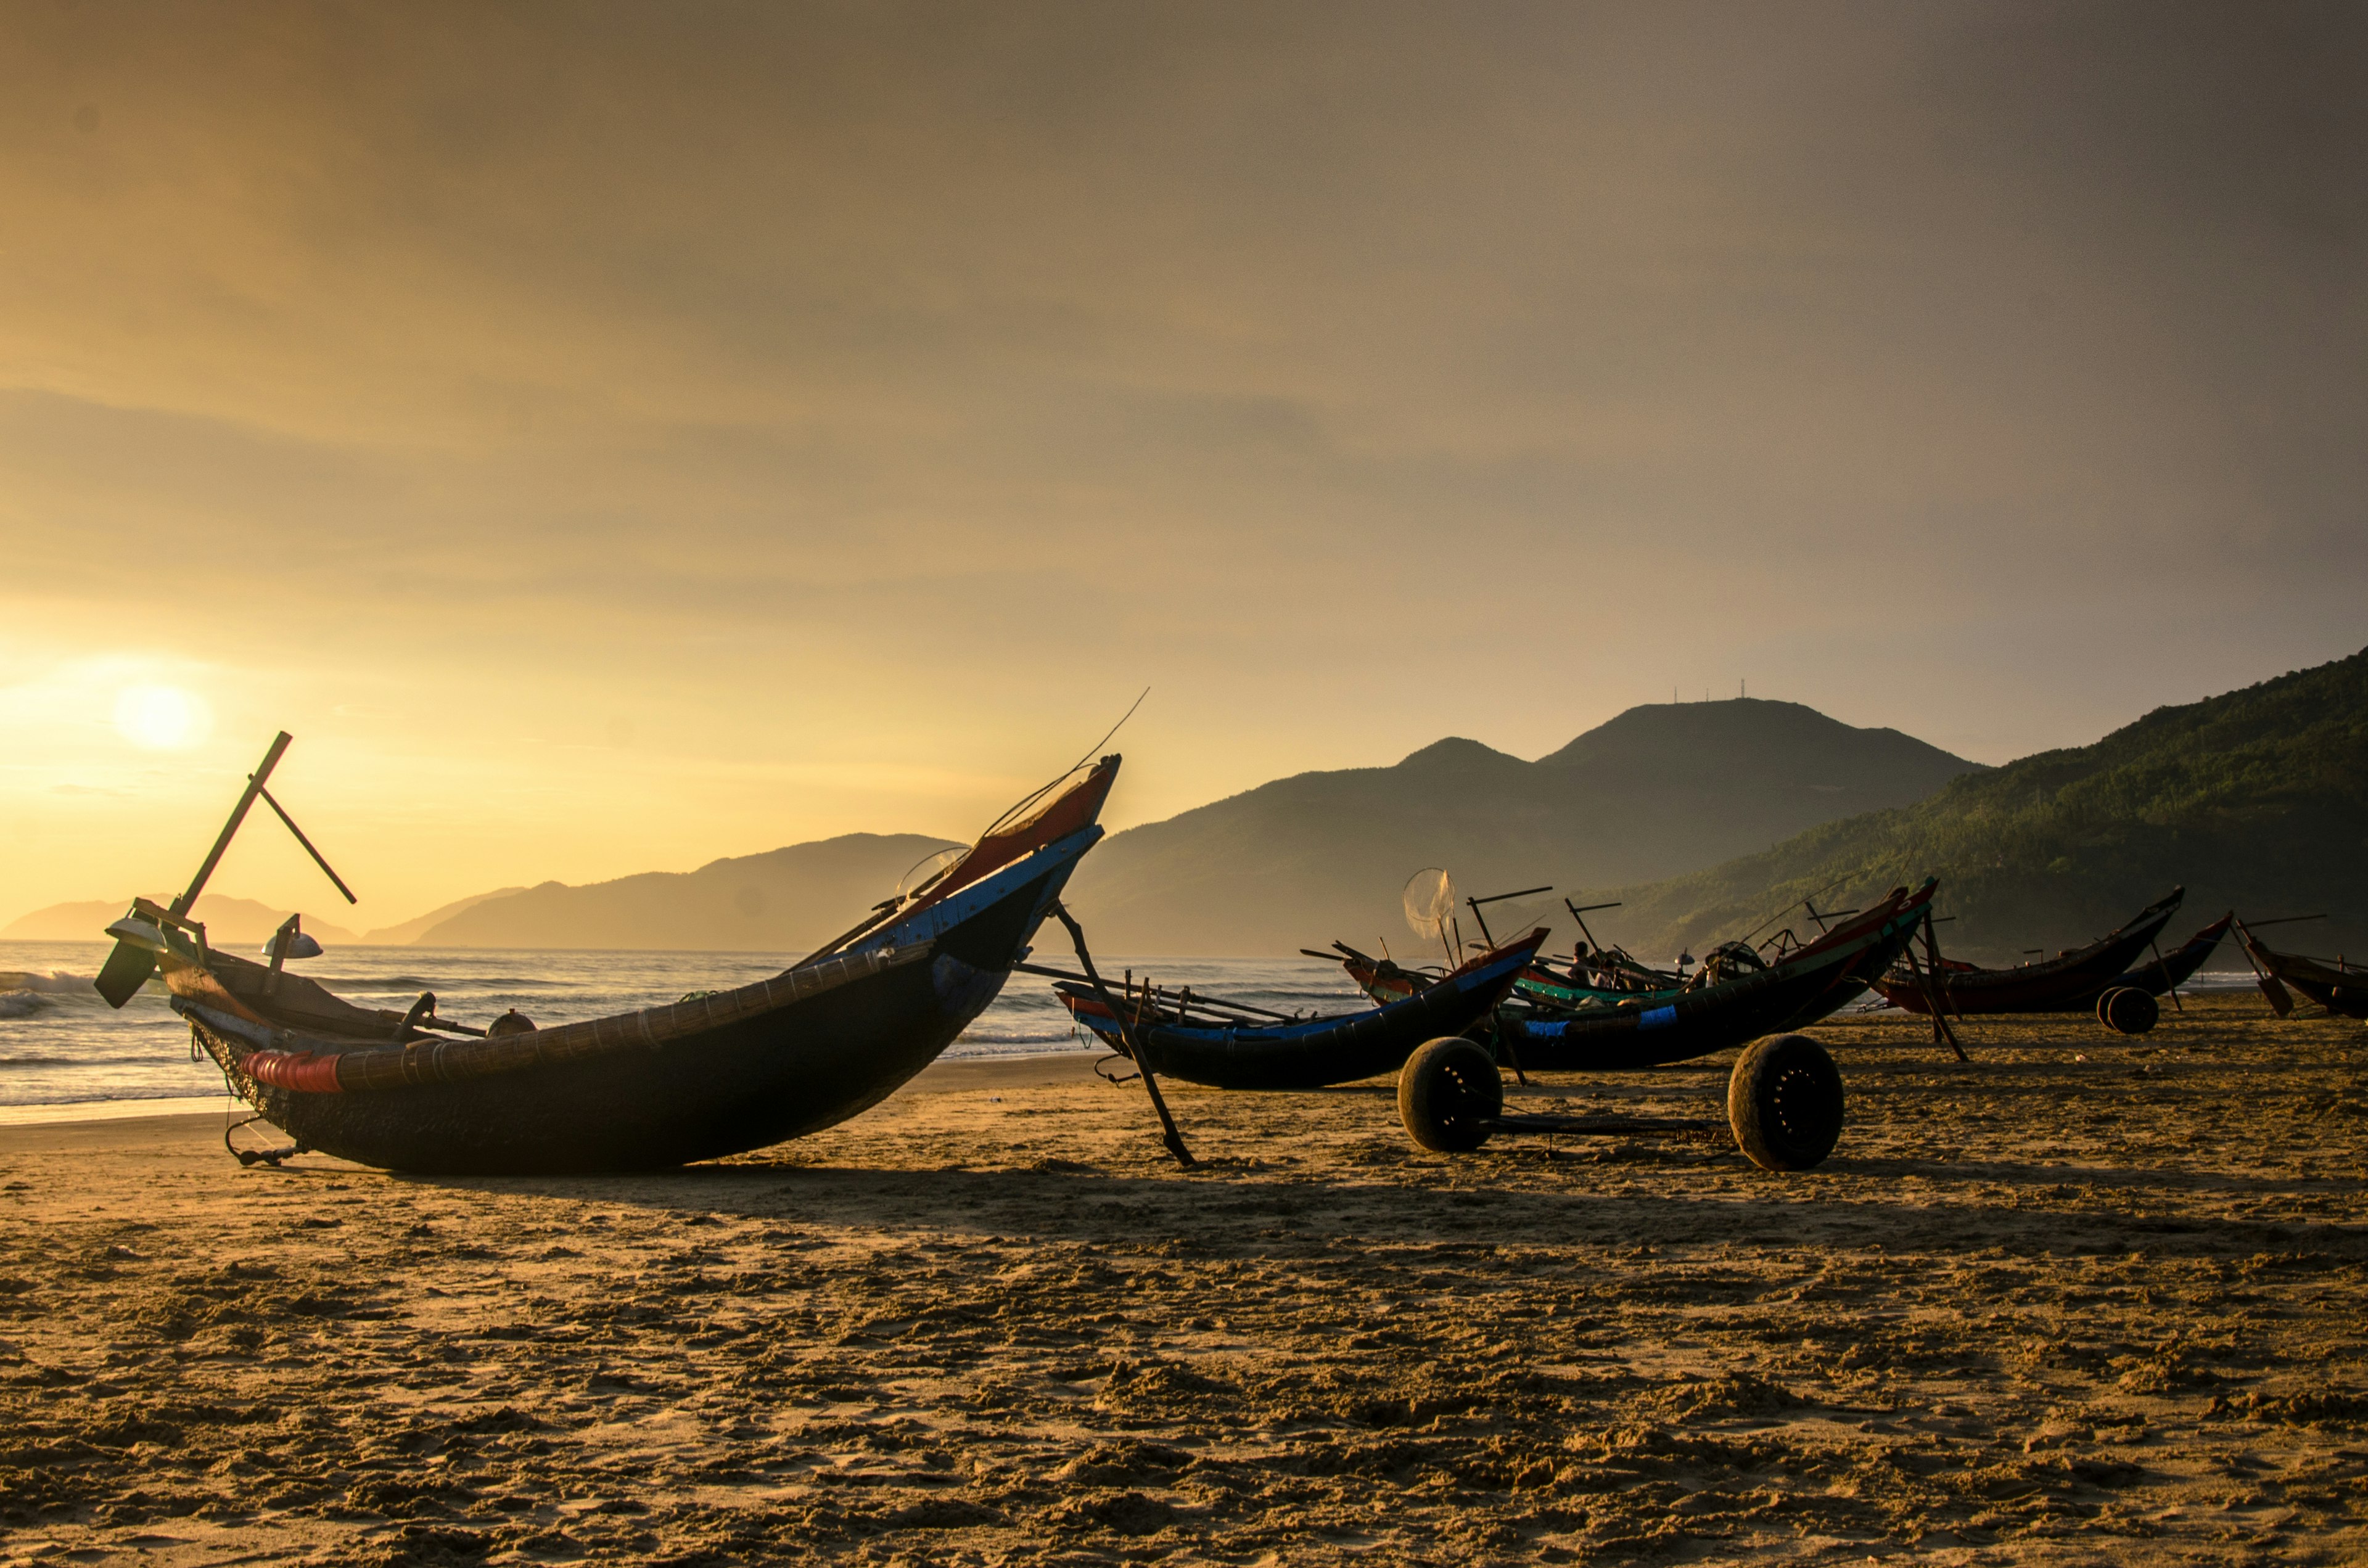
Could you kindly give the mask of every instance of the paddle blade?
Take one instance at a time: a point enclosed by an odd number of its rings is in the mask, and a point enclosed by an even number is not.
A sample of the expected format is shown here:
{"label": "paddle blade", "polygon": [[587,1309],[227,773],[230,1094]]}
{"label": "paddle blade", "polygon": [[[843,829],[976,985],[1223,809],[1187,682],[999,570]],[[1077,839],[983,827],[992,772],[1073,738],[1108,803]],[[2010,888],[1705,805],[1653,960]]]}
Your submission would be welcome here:
{"label": "paddle blade", "polygon": [[156,971],[156,957],[152,949],[120,939],[95,980],[95,988],[112,1008],[121,1009]]}
{"label": "paddle blade", "polygon": [[2293,999],[2282,982],[2272,975],[2264,973],[2258,976],[2260,988],[2276,1016],[2281,1018],[2290,1017],[2294,1009]]}

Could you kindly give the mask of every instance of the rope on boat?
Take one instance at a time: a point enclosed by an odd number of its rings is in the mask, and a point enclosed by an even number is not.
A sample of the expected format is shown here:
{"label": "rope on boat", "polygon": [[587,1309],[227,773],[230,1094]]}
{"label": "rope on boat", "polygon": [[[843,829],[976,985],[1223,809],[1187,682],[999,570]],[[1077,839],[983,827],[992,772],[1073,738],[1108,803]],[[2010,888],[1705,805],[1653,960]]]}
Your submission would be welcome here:
{"label": "rope on boat", "polygon": [[983,841],[1016,820],[1099,756],[1101,748],[1121,729],[1147,697],[1151,687],[1146,686],[1117,722],[1069,768],[1038,790],[1017,802],[995,821],[979,837]]}
{"label": "rope on boat", "polygon": [[251,1167],[261,1163],[279,1169],[284,1160],[309,1152],[309,1147],[299,1140],[280,1148],[261,1150],[240,1149],[232,1140],[232,1135],[240,1129],[265,1119],[259,1115],[253,1115],[225,1126],[223,1139],[226,1150],[236,1158],[243,1166]]}

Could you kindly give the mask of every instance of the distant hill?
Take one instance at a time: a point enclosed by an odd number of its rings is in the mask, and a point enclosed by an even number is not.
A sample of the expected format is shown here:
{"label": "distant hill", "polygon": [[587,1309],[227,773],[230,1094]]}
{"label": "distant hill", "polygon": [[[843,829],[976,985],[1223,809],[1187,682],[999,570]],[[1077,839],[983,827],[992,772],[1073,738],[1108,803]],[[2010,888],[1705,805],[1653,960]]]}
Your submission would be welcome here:
{"label": "distant hill", "polygon": [[368,945],[405,945],[417,942],[427,931],[487,901],[526,892],[522,886],[511,886],[454,901],[411,920],[389,926],[374,928],[365,933],[359,940]]}
{"label": "distant hill", "polygon": [[[120,900],[57,903],[34,912],[0,929],[0,939],[102,942],[106,927],[126,914],[132,901],[128,895]],[[290,913],[257,902],[209,892],[199,898],[191,915],[206,924],[209,943],[227,948],[259,944],[270,937]],[[351,931],[306,914],[302,927],[325,945],[359,941]],[[151,895],[153,902],[169,906],[173,894]]]}
{"label": "distant hill", "polygon": [[[2192,704],[2161,709],[2086,747],[2049,752],[1954,780],[1927,801],[1815,827],[1767,851],[1620,894],[1625,904],[1595,928],[1650,957],[1744,933],[1784,903],[1833,884],[1825,906],[1842,906],[1930,872],[1941,877],[1943,952],[2002,962],[2031,948],[2059,949],[2104,932],[2177,883],[2191,891],[2172,934],[2181,936],[2232,906],[2257,918],[2326,913],[2331,920],[2282,929],[2279,940],[2306,951],[2368,954],[2368,650],[2351,657]],[[2231,949],[2217,961],[2241,963]]]}
{"label": "distant hill", "polygon": [[1405,931],[1398,901],[1407,876],[1426,865],[1446,867],[1465,891],[1484,893],[1550,882],[1570,892],[1674,875],[1771,845],[1812,824],[1917,800],[1979,767],[1893,730],[1853,728],[1796,703],[1736,699],[1634,708],[1533,764],[1459,737],[1436,742],[1391,767],[1301,774],[1111,837],[1083,862],[1070,895],[1098,949],[1138,954],[1273,954],[1340,937],[1361,944]]}
{"label": "distant hill", "polygon": [[871,906],[889,895],[913,864],[950,845],[925,835],[854,834],[749,856],[719,859],[689,873],[653,872],[579,887],[551,881],[518,892],[484,897],[420,932],[416,941],[426,946],[746,950],[803,954],[856,924]]}

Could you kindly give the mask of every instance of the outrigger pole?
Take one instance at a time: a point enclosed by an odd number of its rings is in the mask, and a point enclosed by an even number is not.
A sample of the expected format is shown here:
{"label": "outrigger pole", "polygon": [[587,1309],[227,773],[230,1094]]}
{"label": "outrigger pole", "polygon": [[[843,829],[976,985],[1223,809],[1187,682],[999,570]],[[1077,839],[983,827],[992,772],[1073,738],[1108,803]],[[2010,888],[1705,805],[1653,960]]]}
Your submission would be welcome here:
{"label": "outrigger pole", "polygon": [[1464,901],[1474,912],[1489,949],[1494,949],[1497,945],[1480,911],[1482,905],[1554,891],[1551,886],[1542,886],[1511,892],[1484,897],[1469,897]]}
{"label": "outrigger pole", "polygon": [[1584,914],[1607,909],[1622,907],[1621,902],[1615,901],[1582,906],[1577,905],[1566,897],[1563,902],[1571,914],[1590,948],[1600,949],[1600,946],[1593,937],[1583,918]]}

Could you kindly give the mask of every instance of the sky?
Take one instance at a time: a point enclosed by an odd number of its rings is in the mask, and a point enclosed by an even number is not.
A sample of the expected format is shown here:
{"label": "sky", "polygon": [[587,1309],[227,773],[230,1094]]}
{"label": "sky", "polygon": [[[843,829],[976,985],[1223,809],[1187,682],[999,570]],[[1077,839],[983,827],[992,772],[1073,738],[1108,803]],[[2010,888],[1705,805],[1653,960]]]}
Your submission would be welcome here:
{"label": "sky", "polygon": [[1143,822],[1304,769],[1386,763],[1450,733],[1533,757],[1634,704],[1751,689],[1997,763],[2368,644],[2367,10],[2352,5],[15,5],[0,25],[0,923],[40,905],[179,885],[276,730],[297,735],[274,789],[365,901],[347,914],[276,826],[248,831],[214,885],[365,928],[506,883],[597,880],[860,829],[963,837],[1086,749],[1146,687],[1109,821]]}

